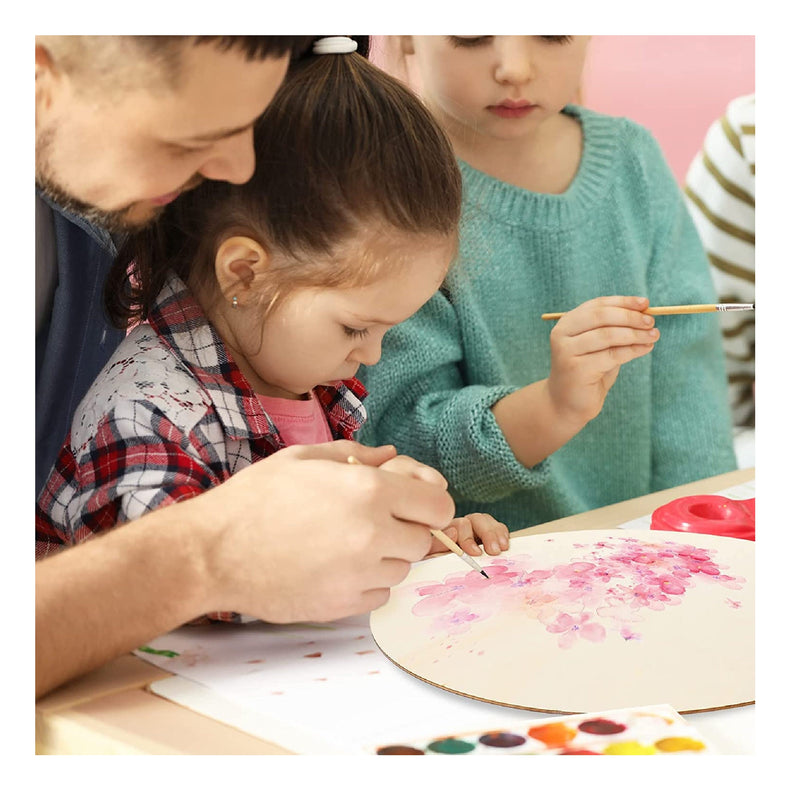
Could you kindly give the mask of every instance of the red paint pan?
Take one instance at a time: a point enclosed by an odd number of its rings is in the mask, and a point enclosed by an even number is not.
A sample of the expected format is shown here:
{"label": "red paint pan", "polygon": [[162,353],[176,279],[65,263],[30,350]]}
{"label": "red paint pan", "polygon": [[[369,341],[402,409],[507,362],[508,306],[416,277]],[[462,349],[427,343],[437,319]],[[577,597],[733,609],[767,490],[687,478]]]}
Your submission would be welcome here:
{"label": "red paint pan", "polygon": [[717,495],[693,495],[679,498],[658,508],[653,512],[650,526],[652,530],[691,532],[724,536],[755,541],[755,498],[744,500],[736,500]]}

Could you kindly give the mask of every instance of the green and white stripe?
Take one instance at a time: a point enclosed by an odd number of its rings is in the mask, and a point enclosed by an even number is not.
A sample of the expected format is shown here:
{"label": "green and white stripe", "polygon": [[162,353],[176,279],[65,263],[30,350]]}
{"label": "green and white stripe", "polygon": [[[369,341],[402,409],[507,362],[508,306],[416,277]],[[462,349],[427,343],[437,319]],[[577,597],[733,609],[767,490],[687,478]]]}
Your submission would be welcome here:
{"label": "green and white stripe", "polygon": [[[687,174],[685,192],[690,213],[707,252],[719,301],[723,303],[755,302],[755,96],[750,95],[737,98],[730,103],[724,116],[713,124],[706,135],[702,150],[693,161]],[[735,422],[740,425],[752,425],[754,421],[754,405],[752,387],[755,376],[755,312],[744,317],[721,315],[719,319],[724,338],[731,399]]]}

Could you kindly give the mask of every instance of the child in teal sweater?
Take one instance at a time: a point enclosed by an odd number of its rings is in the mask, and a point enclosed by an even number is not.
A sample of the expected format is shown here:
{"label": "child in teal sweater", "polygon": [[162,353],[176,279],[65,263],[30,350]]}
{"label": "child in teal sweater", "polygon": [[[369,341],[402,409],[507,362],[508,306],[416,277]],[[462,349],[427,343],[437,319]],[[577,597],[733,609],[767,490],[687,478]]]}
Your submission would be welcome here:
{"label": "child in teal sweater", "polygon": [[[715,302],[707,259],[678,187],[653,136],[637,124],[568,104],[577,92],[589,37],[399,37],[405,57],[414,59],[423,99],[450,136],[462,169],[464,202],[459,257],[440,290],[418,313],[386,334],[381,362],[359,373],[369,389],[368,419],[359,439],[369,444],[394,443],[398,450],[440,470],[446,476],[459,513],[488,512],[514,530],[735,469],[719,322],[710,314],[659,317],[658,330],[646,306]],[[541,320],[542,312],[570,311],[555,324]]]}

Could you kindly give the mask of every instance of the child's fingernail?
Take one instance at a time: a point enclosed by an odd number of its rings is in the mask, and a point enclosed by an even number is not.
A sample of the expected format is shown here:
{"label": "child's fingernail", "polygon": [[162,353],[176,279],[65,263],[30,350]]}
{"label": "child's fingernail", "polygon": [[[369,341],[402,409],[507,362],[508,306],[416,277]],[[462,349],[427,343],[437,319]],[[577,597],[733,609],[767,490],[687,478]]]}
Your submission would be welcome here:
{"label": "child's fingernail", "polygon": [[644,324],[649,325],[654,324],[655,321],[653,317],[649,315],[643,315],[643,320]]}

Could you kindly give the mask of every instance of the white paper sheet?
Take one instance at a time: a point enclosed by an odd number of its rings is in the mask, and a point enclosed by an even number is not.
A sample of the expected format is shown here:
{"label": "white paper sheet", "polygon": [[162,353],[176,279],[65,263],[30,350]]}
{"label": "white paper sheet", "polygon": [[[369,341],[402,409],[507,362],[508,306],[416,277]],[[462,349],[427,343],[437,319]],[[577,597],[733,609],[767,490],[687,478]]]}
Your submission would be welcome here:
{"label": "white paper sheet", "polygon": [[154,683],[154,692],[253,734],[303,753],[366,753],[371,745],[395,739],[417,739],[462,729],[498,727],[543,719],[549,715],[504,707],[454,695],[415,679],[392,664],[377,648],[370,633],[368,614],[325,625],[274,626],[262,623],[184,627],[150,642],[148,648],[176,655],[137,651],[135,655],[193,682],[168,679]]}

